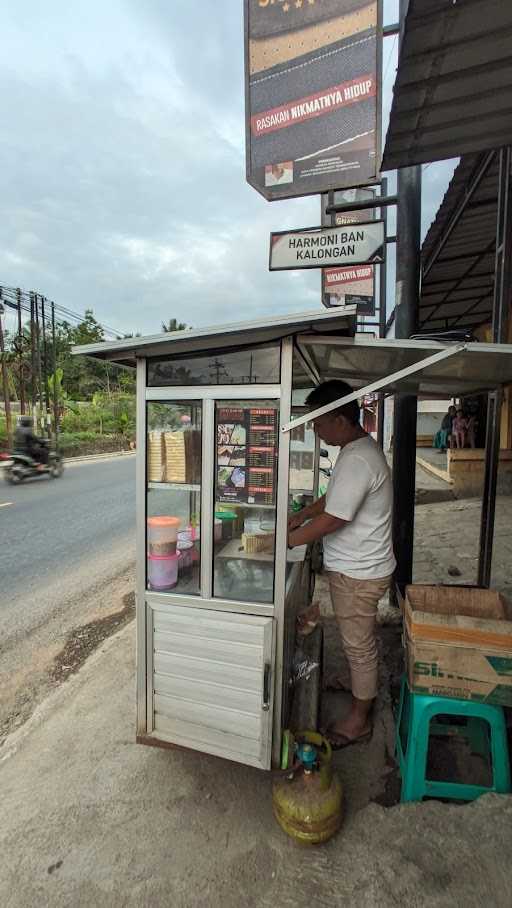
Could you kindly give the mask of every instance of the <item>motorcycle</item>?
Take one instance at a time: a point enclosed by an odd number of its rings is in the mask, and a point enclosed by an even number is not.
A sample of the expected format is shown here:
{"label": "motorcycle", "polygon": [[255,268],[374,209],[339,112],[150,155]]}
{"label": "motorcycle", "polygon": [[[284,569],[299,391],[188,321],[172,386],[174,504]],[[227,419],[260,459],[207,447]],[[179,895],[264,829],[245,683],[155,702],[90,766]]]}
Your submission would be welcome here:
{"label": "motorcycle", "polygon": [[64,467],[61,455],[51,449],[48,453],[48,464],[40,464],[30,456],[20,452],[4,453],[0,453],[0,467],[4,468],[6,481],[11,484],[18,484],[27,479],[36,476],[47,475],[51,478],[58,478],[62,475]]}

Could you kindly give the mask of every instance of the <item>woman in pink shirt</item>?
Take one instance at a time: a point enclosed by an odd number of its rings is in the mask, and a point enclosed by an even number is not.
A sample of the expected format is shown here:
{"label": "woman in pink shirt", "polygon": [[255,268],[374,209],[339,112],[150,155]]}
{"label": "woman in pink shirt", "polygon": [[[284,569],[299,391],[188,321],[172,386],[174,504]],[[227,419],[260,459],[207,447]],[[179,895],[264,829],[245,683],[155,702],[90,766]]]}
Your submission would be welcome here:
{"label": "woman in pink shirt", "polygon": [[458,409],[452,425],[452,444],[455,440],[455,447],[460,448],[464,448],[466,440],[466,434],[468,427],[468,422],[463,413],[463,409]]}

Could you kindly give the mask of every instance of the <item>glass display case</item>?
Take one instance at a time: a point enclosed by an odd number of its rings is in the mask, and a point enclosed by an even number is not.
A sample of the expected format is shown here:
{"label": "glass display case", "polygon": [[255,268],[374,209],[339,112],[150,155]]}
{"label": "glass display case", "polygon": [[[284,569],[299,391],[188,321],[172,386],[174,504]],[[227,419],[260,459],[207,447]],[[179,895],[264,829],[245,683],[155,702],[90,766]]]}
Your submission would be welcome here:
{"label": "glass display case", "polygon": [[[149,592],[210,596],[214,599],[272,604],[274,599],[275,534],[277,500],[279,400],[252,398],[186,400],[178,399],[147,402],[146,586]],[[203,481],[209,491],[212,486],[211,521],[205,512],[206,531],[211,555],[211,590],[209,571],[201,572],[202,550],[201,530]],[[213,429],[203,443],[203,409],[208,409]],[[202,443],[207,447],[206,473],[203,477]]]}
{"label": "glass display case", "polygon": [[147,565],[146,570],[147,588],[152,591],[185,593],[196,595],[200,593],[200,560],[201,480],[202,458],[202,405],[200,401],[169,400],[164,402],[148,402],[147,407]]}
{"label": "glass display case", "polygon": [[215,597],[237,600],[243,599],[263,603],[272,603],[274,598],[275,521],[277,485],[279,404],[274,400],[220,400],[215,402],[215,473],[213,593]]}

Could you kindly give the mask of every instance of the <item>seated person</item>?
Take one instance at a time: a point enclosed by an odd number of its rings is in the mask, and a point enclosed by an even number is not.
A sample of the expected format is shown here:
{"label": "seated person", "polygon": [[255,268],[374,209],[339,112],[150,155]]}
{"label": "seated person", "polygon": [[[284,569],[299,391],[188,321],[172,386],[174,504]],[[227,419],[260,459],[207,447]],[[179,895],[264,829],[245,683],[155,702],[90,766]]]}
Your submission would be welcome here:
{"label": "seated person", "polygon": [[448,446],[452,433],[453,421],[456,415],[456,410],[455,406],[450,406],[442,421],[441,428],[436,434],[434,441],[434,447],[438,448],[442,452],[444,452]]}
{"label": "seated person", "polygon": [[44,465],[48,463],[48,450],[46,446],[35,434],[33,430],[33,419],[29,416],[21,416],[17,425],[14,437],[14,451],[32,458],[39,465],[39,469],[44,470]]}

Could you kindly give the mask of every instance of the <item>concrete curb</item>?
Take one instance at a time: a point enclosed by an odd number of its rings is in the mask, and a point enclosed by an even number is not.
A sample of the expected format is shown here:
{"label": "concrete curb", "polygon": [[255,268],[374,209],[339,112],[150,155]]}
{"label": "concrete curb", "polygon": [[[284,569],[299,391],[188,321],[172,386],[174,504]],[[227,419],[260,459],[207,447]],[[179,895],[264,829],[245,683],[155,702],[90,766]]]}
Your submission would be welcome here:
{"label": "concrete curb", "polygon": [[85,462],[92,462],[96,460],[109,459],[117,457],[134,456],[136,452],[134,451],[118,451],[116,452],[107,452],[99,454],[78,456],[76,457],[64,458],[63,461],[65,464],[69,464]]}
{"label": "concrete curb", "polygon": [[98,662],[102,660],[104,656],[126,636],[133,632],[135,617],[118,631],[105,639],[100,645],[85,661],[78,671],[63,682],[42,701],[23,725],[9,734],[0,748],[0,766],[15,755],[28,737],[43,723],[50,713],[61,706],[76,693],[95,669]]}

